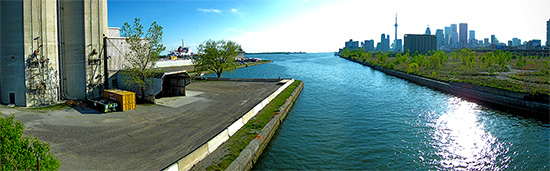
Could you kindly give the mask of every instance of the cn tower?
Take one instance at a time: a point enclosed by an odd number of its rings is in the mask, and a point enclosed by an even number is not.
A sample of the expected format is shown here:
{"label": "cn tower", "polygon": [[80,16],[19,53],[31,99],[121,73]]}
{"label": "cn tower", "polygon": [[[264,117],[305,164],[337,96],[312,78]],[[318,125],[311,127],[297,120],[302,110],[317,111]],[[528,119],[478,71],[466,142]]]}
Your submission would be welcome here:
{"label": "cn tower", "polygon": [[396,12],[395,22],[395,26],[394,24],[395,28],[395,34],[394,38],[395,36],[394,41],[394,50],[397,46],[397,37],[398,39],[397,34],[397,26],[398,28],[397,19],[397,14]]}

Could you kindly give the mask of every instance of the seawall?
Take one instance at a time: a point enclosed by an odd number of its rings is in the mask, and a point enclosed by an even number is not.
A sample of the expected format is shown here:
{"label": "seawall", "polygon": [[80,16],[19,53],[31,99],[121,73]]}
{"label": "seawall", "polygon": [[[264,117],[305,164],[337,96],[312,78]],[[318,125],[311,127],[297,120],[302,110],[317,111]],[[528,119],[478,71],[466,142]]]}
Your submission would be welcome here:
{"label": "seawall", "polygon": [[511,91],[494,88],[475,85],[466,83],[456,82],[443,82],[423,77],[413,75],[393,70],[371,65],[369,63],[342,57],[342,58],[359,63],[393,76],[407,80],[411,82],[431,88],[442,92],[451,94],[487,104],[491,106],[497,105],[499,110],[504,108],[514,110],[528,112],[526,114],[532,117],[548,120],[550,112],[550,103],[543,103],[534,101],[524,100],[530,95],[527,93],[513,92]]}
{"label": "seawall", "polygon": [[288,113],[294,104],[304,86],[303,82],[300,83],[287,99],[283,105],[278,109],[278,115],[274,115],[272,119],[266,124],[259,134],[259,138],[253,139],[245,148],[234,161],[230,164],[226,170],[240,170],[238,171],[246,170],[250,170],[253,166],[262,153],[265,148],[269,143],[275,133],[280,125],[286,117]]}
{"label": "seawall", "polygon": [[[226,128],[221,131],[221,132],[214,136],[208,141],[197,148],[171,164],[163,170],[174,171],[178,171],[188,170],[193,167],[193,165],[197,163],[216,150],[220,145],[226,141],[232,136],[253,117],[259,112],[272,100],[295,81],[291,79],[280,87],[266,98],[259,103],[239,118]],[[237,80],[236,78],[231,80]],[[246,81],[245,79],[242,80]]]}

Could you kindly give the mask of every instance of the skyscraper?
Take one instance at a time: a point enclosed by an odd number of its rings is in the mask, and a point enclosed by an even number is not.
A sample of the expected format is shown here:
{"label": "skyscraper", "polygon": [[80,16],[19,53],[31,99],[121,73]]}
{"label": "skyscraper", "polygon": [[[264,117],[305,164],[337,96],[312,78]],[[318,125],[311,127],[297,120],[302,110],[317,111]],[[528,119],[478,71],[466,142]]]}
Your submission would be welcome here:
{"label": "skyscraper", "polygon": [[521,40],[517,38],[513,38],[512,41],[512,46],[516,46],[516,47],[521,45]]}
{"label": "skyscraper", "polygon": [[385,34],[381,34],[381,42],[377,44],[376,50],[379,51],[385,52],[389,51],[389,44],[390,36],[388,35],[386,36]]}
{"label": "skyscraper", "polygon": [[403,51],[402,46],[402,39],[396,39],[394,45],[394,52],[399,52]]}
{"label": "skyscraper", "polygon": [[461,23],[459,24],[460,30],[459,41],[461,45],[462,49],[463,48],[466,46],[468,39],[468,34],[467,36],[468,31],[468,27],[467,23]]}
{"label": "skyscraper", "polygon": [[444,37],[445,35],[444,41],[444,45],[446,46],[451,44],[451,40],[452,32],[451,27],[444,27]]}
{"label": "skyscraper", "polygon": [[451,24],[452,35],[451,36],[451,45],[456,46],[454,45],[458,44],[458,32],[457,25],[455,24]]}
{"label": "skyscraper", "polygon": [[444,38],[443,34],[443,30],[441,29],[437,29],[435,34],[436,36],[437,42],[436,40],[437,44],[437,49],[441,48],[442,45],[443,47]]}
{"label": "skyscraper", "polygon": [[425,35],[431,35],[431,31],[429,27],[429,24],[425,32]]}
{"label": "skyscraper", "polygon": [[474,30],[470,30],[469,33],[469,42],[473,44],[476,44],[473,42],[477,42],[475,36],[475,31]]}
{"label": "skyscraper", "polygon": [[491,44],[498,44],[499,43],[495,35],[491,35]]}
{"label": "skyscraper", "polygon": [[546,46],[550,46],[550,18],[547,22],[547,37]]}

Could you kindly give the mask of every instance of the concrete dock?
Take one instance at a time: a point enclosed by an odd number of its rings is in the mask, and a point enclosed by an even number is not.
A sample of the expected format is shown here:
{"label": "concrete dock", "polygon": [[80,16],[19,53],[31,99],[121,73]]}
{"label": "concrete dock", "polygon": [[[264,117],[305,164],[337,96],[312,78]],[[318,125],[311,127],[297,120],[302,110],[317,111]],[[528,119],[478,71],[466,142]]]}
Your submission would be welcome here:
{"label": "concrete dock", "polygon": [[89,108],[66,108],[59,110],[34,110],[26,108],[0,108],[3,115],[15,114],[16,119],[20,120],[25,126],[25,134],[34,136],[50,144],[52,153],[62,162],[60,170],[158,170],[163,169],[208,141],[267,97],[281,86],[273,82],[243,82],[221,81],[195,81],[187,87],[188,96],[163,98],[157,101],[159,105],[138,105],[136,110],[103,114]]}

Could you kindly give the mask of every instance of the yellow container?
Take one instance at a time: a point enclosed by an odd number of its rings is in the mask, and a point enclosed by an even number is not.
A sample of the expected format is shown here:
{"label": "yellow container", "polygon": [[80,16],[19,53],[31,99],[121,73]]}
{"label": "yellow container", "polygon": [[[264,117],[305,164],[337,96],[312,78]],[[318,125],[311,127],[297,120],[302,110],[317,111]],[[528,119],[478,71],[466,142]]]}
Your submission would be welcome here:
{"label": "yellow container", "polygon": [[135,99],[135,93],[133,92],[117,89],[108,89],[104,90],[104,98],[116,101],[120,104],[119,105],[118,110],[126,111],[135,109],[136,104]]}

